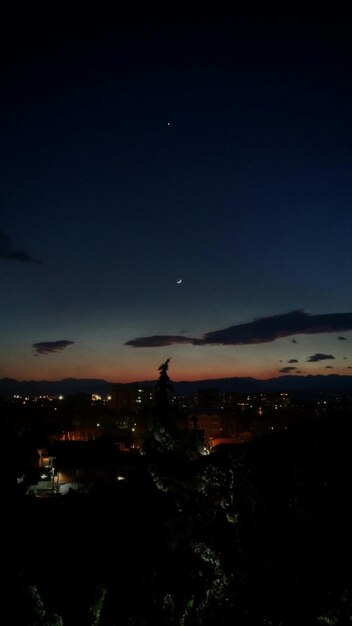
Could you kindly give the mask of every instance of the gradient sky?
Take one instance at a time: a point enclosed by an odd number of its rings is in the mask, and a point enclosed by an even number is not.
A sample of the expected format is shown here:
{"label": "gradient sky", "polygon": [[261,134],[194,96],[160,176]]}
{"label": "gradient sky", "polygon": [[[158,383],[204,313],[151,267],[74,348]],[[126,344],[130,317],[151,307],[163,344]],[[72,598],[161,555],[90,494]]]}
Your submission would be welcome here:
{"label": "gradient sky", "polygon": [[347,17],[328,14],[265,17],[257,14],[200,14],[174,9],[131,15],[73,14],[71,9],[52,16],[47,8],[3,18],[1,47],[3,71],[1,104],[2,144],[0,231],[0,376],[20,379],[101,378],[116,382],[156,378],[158,365],[171,356],[170,376],[175,380],[240,376],[273,377],[289,366],[291,374],[352,374],[352,170],[352,34]]}

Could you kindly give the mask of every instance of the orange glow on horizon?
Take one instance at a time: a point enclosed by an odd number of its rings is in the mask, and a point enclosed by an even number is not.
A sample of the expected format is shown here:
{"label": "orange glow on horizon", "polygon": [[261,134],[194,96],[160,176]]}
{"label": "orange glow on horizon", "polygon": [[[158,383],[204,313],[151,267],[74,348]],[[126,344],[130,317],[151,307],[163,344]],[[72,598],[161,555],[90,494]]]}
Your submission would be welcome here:
{"label": "orange glow on horizon", "polygon": [[[19,381],[38,381],[45,380],[51,382],[69,378],[78,379],[92,379],[103,380],[113,383],[129,383],[155,380],[159,377],[158,366],[166,359],[157,354],[153,363],[124,363],[114,366],[110,363],[102,364],[86,361],[81,362],[56,364],[49,369],[47,360],[40,361],[18,365],[13,362],[11,367],[6,373],[6,377],[15,379]],[[179,382],[184,381],[211,380],[231,378],[252,378],[263,380],[280,377],[285,374],[279,371],[286,364],[275,361],[263,363],[258,362],[252,365],[248,362],[240,364],[222,363],[217,364],[215,360],[195,363],[187,362],[184,368],[185,359],[171,359],[169,373],[170,381]],[[299,368],[302,372],[295,374],[293,371],[292,376],[299,375],[327,375],[332,374],[351,375],[352,371],[346,365],[332,369],[326,369],[325,364],[306,365],[303,361]]]}
{"label": "orange glow on horizon", "polygon": [[[81,372],[78,368],[70,372],[66,370],[64,372],[59,369],[54,372],[52,371],[45,376],[36,374],[32,371],[27,376],[24,371],[17,375],[14,371],[7,377],[22,381],[30,380],[37,381],[45,380],[49,382],[72,378],[73,379],[82,379],[86,378],[90,379],[103,380],[114,383],[129,383],[143,381],[155,380],[159,377],[158,366],[150,369],[129,371],[116,375],[116,371],[105,371],[87,372],[83,367]],[[242,371],[238,368],[232,372],[218,368],[210,369],[195,368],[191,370],[177,368],[177,372],[170,365],[169,374],[170,380],[175,382],[188,381],[193,381],[209,379],[217,379],[238,377],[243,378],[248,377],[266,380],[265,379],[277,377],[281,375],[274,369],[264,371],[258,368],[251,370],[247,369]]]}

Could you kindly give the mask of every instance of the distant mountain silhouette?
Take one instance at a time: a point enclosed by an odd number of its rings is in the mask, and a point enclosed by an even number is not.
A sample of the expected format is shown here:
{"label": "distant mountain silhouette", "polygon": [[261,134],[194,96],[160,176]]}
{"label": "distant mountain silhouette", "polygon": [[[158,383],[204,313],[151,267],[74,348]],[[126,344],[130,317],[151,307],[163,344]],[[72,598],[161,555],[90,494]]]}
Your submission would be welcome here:
{"label": "distant mountain silhouette", "polygon": [[[191,395],[196,394],[199,388],[215,388],[222,392],[230,391],[243,393],[289,391],[301,391],[352,392],[352,376],[330,375],[293,376],[289,375],[263,380],[248,377],[244,379],[240,377],[173,382],[173,387],[175,395]],[[9,396],[17,394],[24,395],[69,395],[81,393],[94,393],[104,396],[109,395],[112,387],[115,383],[99,379],[80,379],[68,378],[58,381],[19,381],[4,377],[0,382],[0,397]],[[137,381],[129,384],[137,384],[149,386],[154,386],[157,381]]]}
{"label": "distant mountain silhouette", "polygon": [[111,390],[112,383],[103,380],[95,379],[82,379],[68,378],[58,381],[47,381],[43,380],[39,381],[18,381],[14,379],[4,378],[0,380],[0,396],[5,396],[18,394],[23,395],[68,395],[82,393],[95,393],[101,395],[108,395]]}

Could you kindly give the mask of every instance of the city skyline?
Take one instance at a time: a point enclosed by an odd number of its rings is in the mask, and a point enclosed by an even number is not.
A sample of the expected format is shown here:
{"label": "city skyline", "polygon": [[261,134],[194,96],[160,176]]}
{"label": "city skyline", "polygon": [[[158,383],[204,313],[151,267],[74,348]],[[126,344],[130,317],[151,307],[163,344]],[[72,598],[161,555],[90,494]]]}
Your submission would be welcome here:
{"label": "city skyline", "polygon": [[215,15],[177,11],[172,18],[159,12],[136,15],[59,15],[56,21],[41,13],[41,23],[33,8],[26,14],[7,19],[2,51],[4,62],[2,109],[3,160],[0,235],[1,350],[0,376],[24,380],[55,380],[71,377],[127,382],[155,379],[158,365],[170,357],[173,381],[252,376],[263,380],[284,374],[352,374],[352,309],[350,277],[352,266],[351,160],[352,156],[350,124],[352,47],[348,24],[327,14],[274,18],[222,12]]}

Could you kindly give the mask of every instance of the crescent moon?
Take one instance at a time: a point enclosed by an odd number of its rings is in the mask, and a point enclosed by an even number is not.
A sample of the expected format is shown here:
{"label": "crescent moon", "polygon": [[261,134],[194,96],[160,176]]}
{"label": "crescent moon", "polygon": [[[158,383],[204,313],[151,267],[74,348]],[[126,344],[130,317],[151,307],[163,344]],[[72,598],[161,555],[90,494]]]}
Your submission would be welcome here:
{"label": "crescent moon", "polygon": [[177,282],[176,280],[177,284],[181,284],[182,282],[182,278],[178,279]]}

